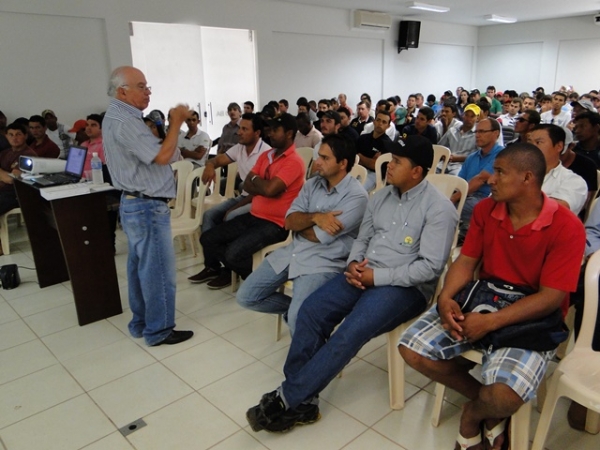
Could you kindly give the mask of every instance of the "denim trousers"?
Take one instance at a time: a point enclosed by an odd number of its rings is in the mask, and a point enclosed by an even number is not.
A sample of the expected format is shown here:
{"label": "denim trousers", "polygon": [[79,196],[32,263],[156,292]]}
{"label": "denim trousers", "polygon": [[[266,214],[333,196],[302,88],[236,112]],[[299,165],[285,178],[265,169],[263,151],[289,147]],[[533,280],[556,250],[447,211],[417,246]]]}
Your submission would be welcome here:
{"label": "denim trousers", "polygon": [[252,271],[252,258],[254,253],[269,245],[285,240],[289,232],[273,222],[255,217],[251,214],[247,213],[225,222],[201,235],[200,240],[203,250],[206,267],[219,270],[222,264],[226,269],[234,271],[244,279],[248,277]]}
{"label": "denim trousers", "polygon": [[[224,220],[225,215],[228,210],[245,198],[242,195],[234,198],[226,200],[226,201],[218,205],[216,205],[204,212],[201,228],[202,233],[204,233],[210,229],[222,223]],[[250,203],[233,211],[228,215],[226,220],[228,221],[238,216],[249,212],[252,204]]]}
{"label": "denim trousers", "polygon": [[243,307],[254,311],[275,314],[284,314],[291,334],[294,334],[296,319],[300,308],[305,299],[318,288],[338,274],[334,272],[324,272],[302,275],[293,279],[293,290],[292,297],[278,291],[279,287],[288,280],[289,267],[277,274],[268,261],[264,260],[261,264],[242,284],[237,293],[236,297],[238,304]]}
{"label": "denim trousers", "polygon": [[482,200],[488,197],[488,195],[477,192],[468,195],[465,201],[461,214],[459,228],[459,233],[461,237],[465,236],[468,230],[470,222],[474,207]]}
{"label": "denim trousers", "polygon": [[122,227],[128,239],[128,261],[127,265],[129,302],[133,317],[129,325],[129,330],[132,336],[138,338],[143,336],[148,345],[153,345],[167,338],[174,327],[176,283],[175,257],[171,234],[170,211],[166,203],[158,200],[127,198],[123,195],[120,207]]}
{"label": "denim trousers", "polygon": [[[368,341],[377,336],[392,330],[401,324],[415,317],[425,310],[427,302],[422,293],[414,287],[386,286],[375,286],[362,290],[350,285],[343,274],[339,274],[307,298],[300,309],[296,323],[296,328],[284,367],[285,381],[281,384],[280,392],[287,406],[293,409],[304,402],[309,402],[323,390],[329,383],[348,363]],[[341,322],[339,328],[332,334],[333,330]]]}

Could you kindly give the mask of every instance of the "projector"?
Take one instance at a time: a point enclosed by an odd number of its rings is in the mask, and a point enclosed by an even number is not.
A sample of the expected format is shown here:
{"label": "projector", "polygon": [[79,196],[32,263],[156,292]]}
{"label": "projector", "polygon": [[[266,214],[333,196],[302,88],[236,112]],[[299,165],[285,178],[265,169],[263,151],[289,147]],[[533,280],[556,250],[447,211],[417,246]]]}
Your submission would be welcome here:
{"label": "projector", "polygon": [[66,162],[67,161],[54,158],[48,158],[24,156],[22,155],[19,160],[19,170],[29,174],[39,174],[50,173],[65,172]]}

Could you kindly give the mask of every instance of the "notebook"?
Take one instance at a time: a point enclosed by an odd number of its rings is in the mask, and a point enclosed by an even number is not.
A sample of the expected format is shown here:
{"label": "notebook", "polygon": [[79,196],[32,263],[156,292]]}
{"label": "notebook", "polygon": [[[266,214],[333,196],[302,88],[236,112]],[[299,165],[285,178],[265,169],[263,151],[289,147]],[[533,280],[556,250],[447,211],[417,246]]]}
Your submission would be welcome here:
{"label": "notebook", "polygon": [[62,185],[66,184],[77,183],[81,180],[86,159],[87,153],[87,149],[73,146],[70,147],[64,172],[54,173],[32,178],[31,180],[43,187]]}

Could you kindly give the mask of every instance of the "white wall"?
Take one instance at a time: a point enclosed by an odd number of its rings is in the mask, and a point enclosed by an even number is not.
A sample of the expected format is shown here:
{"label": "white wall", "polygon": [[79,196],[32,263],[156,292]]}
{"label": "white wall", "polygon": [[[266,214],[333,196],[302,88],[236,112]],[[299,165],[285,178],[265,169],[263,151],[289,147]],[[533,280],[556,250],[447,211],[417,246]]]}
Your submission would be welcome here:
{"label": "white wall", "polygon": [[[531,90],[539,85],[545,87],[546,91],[553,91],[564,85],[573,85],[576,90],[581,93],[600,88],[600,80],[597,76],[600,72],[600,27],[594,25],[592,17],[588,15],[579,17],[483,27],[479,28],[478,47],[478,55],[499,53],[502,57],[496,64],[496,73],[493,77],[488,59],[479,57],[476,69],[478,86],[485,88],[489,84],[495,84],[500,91],[509,88],[517,90]],[[515,71],[523,75],[523,84],[515,75]]]}
{"label": "white wall", "polygon": [[[112,68],[131,63],[129,21],[173,23],[192,23],[205,26],[256,30],[259,100],[261,105],[272,99],[287,98],[292,104],[300,94],[316,99],[335,96],[342,90],[348,94],[350,104],[356,104],[362,92],[368,91],[374,99],[399,93],[404,99],[418,82],[422,92],[440,92],[447,88],[445,80],[437,75],[431,56],[437,44],[475,47],[478,30],[474,27],[423,23],[420,37],[425,47],[397,55],[397,25],[387,32],[377,33],[351,30],[349,11],[263,0],[170,0],[168,4],[147,2],[143,0],[105,0],[98,2],[75,0],[3,0],[0,6],[0,53],[1,59],[0,72],[3,88],[0,92],[0,107],[10,119],[39,112],[48,107],[55,109],[61,121],[67,124],[107,104],[105,93],[108,76]],[[410,63],[429,70],[419,74],[417,79],[408,67],[405,55],[409,55]],[[465,73],[457,76],[462,79],[472,77],[472,67],[461,65],[455,69]],[[313,57],[301,62],[297,56],[308,53]],[[36,58],[35,62],[27,61],[33,47]],[[241,70],[233,61],[231,70]],[[240,103],[247,98],[231,98]],[[8,79],[11,89],[4,89]],[[303,70],[292,70],[301,64]],[[16,45],[6,44],[18,41]]]}

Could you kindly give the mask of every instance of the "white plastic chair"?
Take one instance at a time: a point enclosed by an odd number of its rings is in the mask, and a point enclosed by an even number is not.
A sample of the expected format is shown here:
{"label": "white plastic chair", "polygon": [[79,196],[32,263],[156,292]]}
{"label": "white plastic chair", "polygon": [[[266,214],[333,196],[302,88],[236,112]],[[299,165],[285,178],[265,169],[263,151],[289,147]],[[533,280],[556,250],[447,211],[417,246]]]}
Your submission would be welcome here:
{"label": "white plastic chair", "polygon": [[383,175],[382,166],[385,163],[389,163],[392,159],[392,153],[387,153],[379,156],[375,163],[376,185],[371,194],[375,193],[386,185],[386,181]]}
{"label": "white plastic chair", "polygon": [[[350,175],[359,180],[362,186],[366,184],[368,172],[366,168],[358,163],[358,161],[353,165],[353,166],[350,172]],[[357,159],[358,160],[358,156]]]}
{"label": "white plastic chair", "polygon": [[584,313],[580,332],[573,350],[560,362],[551,378],[546,398],[533,443],[532,450],[542,450],[546,439],[554,412],[559,398],[564,397],[570,398],[588,409],[585,428],[588,433],[597,434],[600,430],[600,379],[598,375],[600,371],[600,353],[592,350],[592,344],[597,316],[599,299],[600,251],[596,251],[588,262],[585,274]]}
{"label": "white plastic chair", "polygon": [[[233,162],[227,165],[228,171],[227,181],[226,182],[225,195],[220,195],[220,182],[221,178],[220,174],[221,168],[216,168],[216,175],[213,190],[210,195],[206,196],[204,200],[204,209],[205,211],[234,197],[235,185],[238,170],[237,163]],[[194,206],[197,207],[197,199],[194,199]]]}
{"label": "white plastic chair", "polygon": [[314,154],[314,149],[311,147],[299,147],[301,148],[296,148],[296,152],[300,155],[304,162],[306,171],[305,176],[307,179],[310,175]]}
{"label": "white plastic chair", "polygon": [[[15,208],[11,210],[0,216],[0,242],[2,246],[3,253],[6,255],[10,255],[10,244],[8,230],[8,217],[12,215],[21,215],[21,208]],[[19,224],[21,219],[19,218]]]}
{"label": "white plastic chair", "polygon": [[435,144],[433,146],[434,154],[433,163],[428,173],[430,175],[435,174],[438,166],[439,162],[443,160],[441,171],[442,174],[444,174],[449,162],[449,159],[451,154],[450,149],[444,146]]}
{"label": "white plastic chair", "polygon": [[[405,363],[398,350],[397,346],[400,337],[417,318],[397,326],[398,327],[387,334],[388,370],[390,405],[392,409],[399,410],[404,408],[405,399],[404,395],[405,375]],[[463,207],[468,190],[468,183],[463,179],[452,175],[442,174],[435,174],[426,176],[427,181],[428,181],[449,198],[455,190],[461,191],[461,198],[457,207],[459,217]],[[447,266],[441,276],[435,293],[429,303],[429,307],[437,299],[446,271],[452,260],[453,251],[451,250]],[[455,248],[458,236],[458,225],[457,227],[451,249]]]}
{"label": "white plastic chair", "polygon": [[194,169],[194,165],[192,162],[186,160],[176,161],[170,165],[177,178],[177,185],[176,187],[177,191],[173,209],[171,211],[171,218],[179,217],[183,213],[184,191],[185,184],[188,176]]}
{"label": "white plastic chair", "polygon": [[[201,167],[194,170],[188,175],[184,188],[183,212],[179,217],[171,218],[171,230],[172,238],[179,236],[189,236],[193,251],[195,257],[197,255],[196,244],[199,238],[200,228],[204,211],[204,202],[207,186],[201,182],[201,176],[205,168]],[[192,207],[192,188],[196,183],[197,181],[198,189],[197,203],[202,206],[196,208],[194,215]]]}

